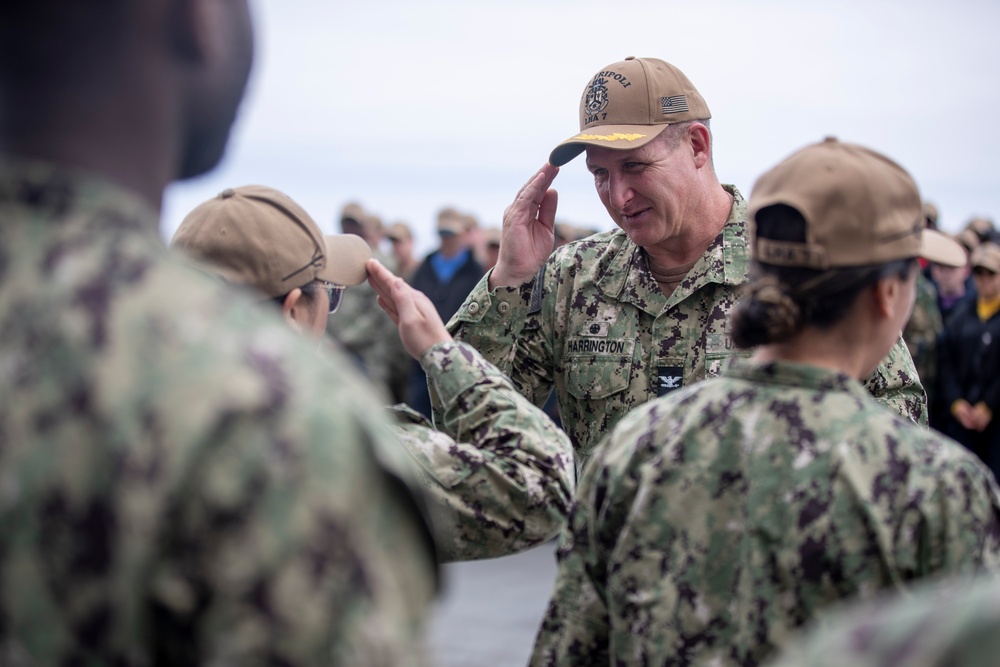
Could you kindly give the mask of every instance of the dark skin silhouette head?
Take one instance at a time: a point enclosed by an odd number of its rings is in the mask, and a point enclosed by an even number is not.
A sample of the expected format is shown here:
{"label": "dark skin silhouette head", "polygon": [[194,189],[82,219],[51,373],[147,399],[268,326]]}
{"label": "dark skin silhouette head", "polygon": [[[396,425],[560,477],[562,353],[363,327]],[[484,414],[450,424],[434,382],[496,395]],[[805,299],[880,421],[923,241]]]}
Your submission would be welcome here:
{"label": "dark skin silhouette head", "polygon": [[0,1],[0,152],[85,169],[138,193],[158,210],[164,188],[174,180],[192,177],[212,169],[222,157],[247,81],[253,56],[252,30],[247,0],[33,0],[29,2]]}

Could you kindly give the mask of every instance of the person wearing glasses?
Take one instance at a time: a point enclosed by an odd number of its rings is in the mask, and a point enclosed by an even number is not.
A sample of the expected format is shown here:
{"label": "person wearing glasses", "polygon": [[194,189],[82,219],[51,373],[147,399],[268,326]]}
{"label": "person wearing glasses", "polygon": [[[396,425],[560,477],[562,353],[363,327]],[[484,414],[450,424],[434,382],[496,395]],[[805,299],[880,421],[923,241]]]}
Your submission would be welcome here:
{"label": "person wearing glasses", "polygon": [[198,260],[210,273],[230,284],[245,287],[277,304],[286,323],[295,331],[307,334],[319,342],[325,330],[327,317],[338,310],[345,287],[361,284],[366,279],[365,262],[372,254],[362,237],[350,234],[324,236],[316,224],[300,206],[281,192],[265,186],[250,185],[224,190],[189,213],[175,232],[171,246]]}
{"label": "person wearing glasses", "polygon": [[917,580],[935,575],[1000,569],[1000,493],[989,470],[962,446],[879,405],[862,385],[897,340],[914,302],[918,256],[950,265],[965,262],[964,251],[948,237],[925,229],[917,184],[898,164],[864,147],[829,139],[798,151],[759,178],[748,203],[751,275],[730,323],[734,343],[755,353],[715,377],[643,404],[622,419],[597,450],[581,478],[576,501],[558,551],[559,566],[555,588],[535,646],[532,665],[757,665],[781,648],[795,629],[841,599],[873,597],[882,589],[905,591]]}
{"label": "person wearing glasses", "polygon": [[1000,476],[1000,429],[996,415],[1000,408],[1000,246],[987,242],[977,247],[969,258],[977,297],[961,302],[947,320],[939,347],[941,369],[940,388],[942,403],[950,411],[944,427],[946,433],[973,451],[989,465],[995,475]]}
{"label": "person wearing glasses", "polygon": [[178,228],[170,244],[220,279],[255,290],[263,300],[275,303],[290,328],[321,341],[328,316],[337,310],[345,288],[363,283],[367,275],[382,306],[397,325],[404,347],[422,366],[445,405],[440,431],[418,412],[401,403],[388,409],[386,423],[400,444],[399,453],[415,460],[430,498],[436,502],[434,527],[441,561],[498,557],[535,546],[555,536],[563,525],[575,487],[573,452],[568,437],[542,412],[516,391],[510,381],[471,347],[453,340],[430,299],[372,259],[368,244],[351,234],[324,236],[308,213],[284,193],[264,186],[245,186],[226,190],[195,208]]}

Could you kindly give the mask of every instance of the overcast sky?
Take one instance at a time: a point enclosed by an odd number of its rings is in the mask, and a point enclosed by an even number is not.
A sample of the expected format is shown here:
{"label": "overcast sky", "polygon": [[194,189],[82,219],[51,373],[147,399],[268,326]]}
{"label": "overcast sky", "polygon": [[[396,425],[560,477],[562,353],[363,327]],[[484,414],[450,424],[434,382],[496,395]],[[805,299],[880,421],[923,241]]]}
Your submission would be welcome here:
{"label": "overcast sky", "polygon": [[[504,208],[558,142],[577,132],[579,97],[595,71],[629,55],[663,58],[685,71],[712,108],[716,171],[749,197],[755,177],[791,152],[828,135],[870,146],[893,157],[914,175],[925,197],[940,207],[942,227],[955,232],[973,215],[1000,215],[1000,49],[997,45],[1000,5],[996,0],[908,1],[703,0],[699,2],[548,0],[481,2],[439,0],[351,3],[322,0],[256,0],[257,56],[247,95],[225,160],[211,175],[170,187],[164,205],[163,235],[168,240],[188,210],[227,187],[255,183],[279,188],[303,205],[327,233],[335,232],[334,219],[345,202],[357,201],[389,222],[404,220],[414,228],[421,252],[433,248],[435,212],[447,204],[476,215],[483,226],[499,225]],[[612,226],[580,158],[563,168],[554,185],[560,194],[558,219],[605,229]]]}

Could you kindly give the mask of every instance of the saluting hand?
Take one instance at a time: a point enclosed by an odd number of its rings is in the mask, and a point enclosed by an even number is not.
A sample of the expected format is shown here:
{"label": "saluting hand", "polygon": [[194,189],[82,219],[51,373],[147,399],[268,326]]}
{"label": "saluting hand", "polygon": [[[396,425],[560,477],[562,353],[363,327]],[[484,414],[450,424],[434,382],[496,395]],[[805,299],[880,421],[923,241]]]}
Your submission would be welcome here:
{"label": "saluting hand", "polygon": [[415,359],[419,360],[426,350],[435,344],[453,340],[430,299],[395,275],[375,259],[369,259],[366,264],[369,283],[377,293],[379,306],[387,313],[399,329],[400,338],[406,351]]}
{"label": "saluting hand", "polygon": [[504,212],[498,261],[489,279],[489,288],[520,285],[532,279],[552,252],[554,241],[554,223],[557,204],[557,192],[549,188],[558,172],[559,168],[547,163],[519,192],[514,201]]}

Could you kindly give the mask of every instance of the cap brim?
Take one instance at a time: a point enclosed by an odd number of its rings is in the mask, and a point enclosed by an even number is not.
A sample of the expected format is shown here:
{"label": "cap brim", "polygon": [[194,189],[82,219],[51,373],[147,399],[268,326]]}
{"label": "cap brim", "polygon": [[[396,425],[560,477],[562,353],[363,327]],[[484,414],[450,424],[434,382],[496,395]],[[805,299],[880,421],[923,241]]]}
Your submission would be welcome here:
{"label": "cap brim", "polygon": [[367,274],[365,266],[366,262],[372,256],[371,247],[360,237],[349,233],[339,235],[326,235],[324,239],[326,251],[325,265],[317,274],[318,278],[341,286],[352,286],[360,284],[366,280]]}
{"label": "cap brim", "polygon": [[967,265],[968,259],[965,249],[957,242],[947,235],[932,229],[924,229],[921,234],[921,243],[920,256],[929,261],[942,265],[952,267],[961,267]]}
{"label": "cap brim", "polygon": [[561,166],[569,162],[585,150],[587,146],[595,146],[621,150],[627,150],[641,147],[654,139],[667,128],[669,124],[660,125],[610,125],[596,126],[590,129],[579,133],[560,143],[550,154],[549,161],[553,166]]}

